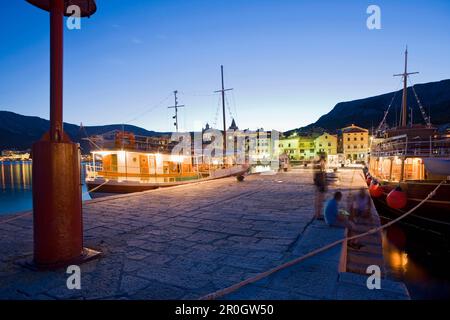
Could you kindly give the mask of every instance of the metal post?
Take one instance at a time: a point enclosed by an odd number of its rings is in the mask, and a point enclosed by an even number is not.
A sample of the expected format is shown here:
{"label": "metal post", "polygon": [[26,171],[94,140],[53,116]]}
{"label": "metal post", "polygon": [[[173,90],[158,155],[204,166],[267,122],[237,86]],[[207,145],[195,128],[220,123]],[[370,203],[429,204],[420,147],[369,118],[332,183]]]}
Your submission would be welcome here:
{"label": "metal post", "polygon": [[29,0],[29,2],[50,12],[50,130],[41,140],[33,144],[32,152],[33,156],[32,169],[34,248],[34,264],[39,268],[55,268],[71,264],[76,264],[91,259],[100,253],[83,247],[82,204],[81,190],[80,159],[79,145],[72,142],[63,130],[63,34],[64,0],[55,0],[47,2]]}
{"label": "metal post", "polygon": [[64,5],[64,0],[51,1],[50,14],[50,140],[56,142],[60,142],[62,138],[63,122],[62,124],[63,92],[63,27]]}

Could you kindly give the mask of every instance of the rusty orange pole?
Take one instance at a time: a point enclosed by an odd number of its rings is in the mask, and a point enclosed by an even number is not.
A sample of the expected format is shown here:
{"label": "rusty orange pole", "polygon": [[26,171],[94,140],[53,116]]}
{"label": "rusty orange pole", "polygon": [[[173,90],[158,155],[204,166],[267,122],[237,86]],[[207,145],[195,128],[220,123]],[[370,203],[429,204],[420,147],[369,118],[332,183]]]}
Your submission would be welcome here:
{"label": "rusty orange pole", "polygon": [[64,10],[64,0],[55,0],[50,2],[50,140],[54,142],[58,142],[62,140],[63,124],[62,118],[63,106],[63,32]]}
{"label": "rusty orange pole", "polygon": [[41,140],[33,144],[32,151],[33,162],[32,169],[34,246],[34,264],[39,268],[55,268],[71,264],[78,264],[97,256],[98,252],[83,247],[82,207],[79,145],[72,142],[63,129],[63,25],[66,6],[68,3],[84,5],[95,4],[92,0],[73,0],[69,2],[65,0],[26,0],[40,8],[50,12],[50,131],[43,136]]}

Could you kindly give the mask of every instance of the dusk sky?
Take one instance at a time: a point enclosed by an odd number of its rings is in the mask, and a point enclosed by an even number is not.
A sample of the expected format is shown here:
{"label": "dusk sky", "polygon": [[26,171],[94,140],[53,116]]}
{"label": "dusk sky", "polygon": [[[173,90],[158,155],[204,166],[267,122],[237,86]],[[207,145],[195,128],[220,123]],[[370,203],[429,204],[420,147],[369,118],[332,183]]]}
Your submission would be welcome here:
{"label": "dusk sky", "polygon": [[[89,125],[127,123],[158,131],[173,131],[172,111],[166,107],[173,104],[172,90],[180,90],[179,102],[188,106],[179,112],[181,128],[191,130],[207,123],[221,125],[221,112],[217,113],[219,97],[212,91],[220,89],[220,64],[225,65],[225,86],[235,88],[229,95],[228,126],[231,113],[240,128],[287,130],[309,124],[331,110],[336,103],[381,94],[399,89],[399,79],[391,75],[403,72],[403,53],[407,43],[410,51],[410,70],[421,73],[410,78],[415,84],[450,78],[450,1],[394,1],[378,1],[224,0],[131,0],[97,0],[98,12],[89,19],[83,19],[81,30],[65,30],[64,120],[71,123]],[[0,40],[0,109],[47,118],[49,114],[49,15],[22,0],[2,1]],[[367,8],[371,3],[381,7],[381,30],[369,30],[366,26]]]}

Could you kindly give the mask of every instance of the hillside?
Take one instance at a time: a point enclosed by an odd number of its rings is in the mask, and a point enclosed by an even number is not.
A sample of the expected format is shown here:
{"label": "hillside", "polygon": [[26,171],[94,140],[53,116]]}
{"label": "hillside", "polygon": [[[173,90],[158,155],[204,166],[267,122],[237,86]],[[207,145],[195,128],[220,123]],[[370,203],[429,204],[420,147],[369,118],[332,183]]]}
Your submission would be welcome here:
{"label": "hillside", "polygon": [[[316,122],[305,127],[291,130],[287,132],[288,134],[293,131],[308,131],[316,127],[322,128],[331,131],[350,125],[353,123],[366,128],[377,127],[383,117],[384,113],[396,92],[391,92],[386,94],[376,96],[357,100],[339,103],[328,113],[319,118]],[[432,123],[437,125],[450,123],[450,79],[436,82],[415,85],[415,90],[427,114],[431,114],[431,119]],[[399,114],[401,106],[402,94],[401,90],[397,92],[396,97],[387,118],[388,125],[394,125],[396,118],[399,119]],[[413,108],[413,117],[414,123],[423,123],[423,119],[413,92],[410,86],[408,89],[408,105]]]}
{"label": "hillside", "polygon": [[[7,111],[0,111],[0,150],[9,149],[14,149],[21,150],[30,148],[33,142],[39,140],[45,132],[49,130],[49,121],[38,117],[26,116]],[[74,142],[80,142],[84,152],[89,145],[81,139],[91,135],[106,133],[113,130],[122,130],[122,125],[118,124],[99,126],[87,126],[80,130],[80,126],[68,123],[64,123],[64,129]],[[128,132],[132,132],[137,135],[152,136],[163,134],[153,131],[149,131],[139,127],[130,125],[124,125],[124,130]]]}

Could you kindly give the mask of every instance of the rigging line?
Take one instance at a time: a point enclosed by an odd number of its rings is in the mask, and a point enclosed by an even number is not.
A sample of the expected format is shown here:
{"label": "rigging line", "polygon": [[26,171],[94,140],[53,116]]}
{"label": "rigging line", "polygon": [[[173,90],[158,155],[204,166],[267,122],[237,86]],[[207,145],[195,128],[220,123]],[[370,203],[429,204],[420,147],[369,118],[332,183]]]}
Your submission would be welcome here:
{"label": "rigging line", "polygon": [[385,112],[384,116],[377,129],[376,132],[380,132],[381,131],[381,127],[385,124],[387,117],[387,116],[392,105],[393,104],[396,97],[399,91],[399,86],[400,88],[401,81],[399,81],[399,83],[392,99],[386,111]]}
{"label": "rigging line", "polygon": [[154,110],[162,106],[162,104],[166,102],[173,94],[171,91],[164,99],[163,99],[157,104],[152,107],[147,109],[136,116],[126,121],[122,123],[124,124],[129,124],[133,121]]}
{"label": "rigging line", "polygon": [[[80,127],[80,131],[83,130],[85,137],[85,138],[80,139],[82,140],[86,140],[90,142],[88,143],[90,143],[99,150],[101,149],[100,146],[99,146],[91,139],[90,138],[84,125],[81,124]],[[80,148],[83,149],[81,146],[81,144],[80,143]]]}
{"label": "rigging line", "polygon": [[206,93],[194,92],[196,91],[191,92],[179,91],[179,93],[185,96],[197,96],[201,97],[205,96],[215,96],[218,94],[216,93]]}
{"label": "rigging line", "polygon": [[233,89],[231,92],[232,105],[233,104],[235,116],[236,118],[236,120],[238,120],[237,117],[238,119],[237,110],[236,101],[234,91]]}
{"label": "rigging line", "polygon": [[220,96],[217,102],[217,105],[215,114],[214,118],[213,127],[216,127],[217,126],[218,116],[220,108],[220,102],[221,104]]}
{"label": "rigging line", "polygon": [[225,96],[226,105],[229,113],[230,118],[233,119],[234,119],[233,115],[231,111],[230,104],[228,100],[227,96]]}
{"label": "rigging line", "polygon": [[412,90],[414,94],[420,110],[423,118],[426,124],[429,126],[431,125],[431,122],[428,116],[425,111],[423,106],[415,90],[415,85],[412,85],[412,83],[408,78],[408,82],[410,83]]}

